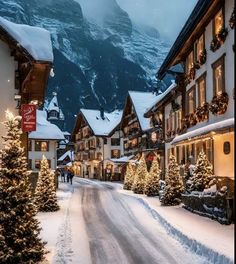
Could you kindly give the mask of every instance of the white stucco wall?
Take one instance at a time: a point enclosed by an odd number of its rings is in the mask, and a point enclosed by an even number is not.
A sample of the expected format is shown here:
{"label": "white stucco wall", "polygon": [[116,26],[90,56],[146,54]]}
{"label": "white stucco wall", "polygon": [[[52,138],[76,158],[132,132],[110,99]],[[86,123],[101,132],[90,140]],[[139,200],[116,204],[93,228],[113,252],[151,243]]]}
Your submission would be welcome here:
{"label": "white stucco wall", "polygon": [[[198,123],[197,125],[187,130],[191,131],[197,128],[229,118],[234,117],[234,101],[233,97],[234,81],[234,53],[232,47],[234,43],[234,31],[229,26],[228,22],[232,13],[234,5],[234,0],[226,0],[225,3],[225,26],[229,31],[225,41],[223,45],[219,49],[214,52],[210,51],[210,44],[213,38],[212,31],[212,20],[207,26],[205,32],[205,46],[207,54],[207,58],[205,64],[200,67],[200,69],[196,70],[196,74],[195,79],[191,81],[191,83],[187,85],[186,90],[189,90],[192,86],[196,84],[196,79],[198,79],[202,74],[206,72],[206,100],[209,104],[212,99],[214,91],[213,88],[213,73],[212,64],[220,58],[225,54],[225,90],[229,97],[229,101],[228,108],[225,114],[216,116],[211,113],[209,115],[209,119],[206,121]],[[197,87],[196,88],[196,102],[198,102],[198,98]]]}
{"label": "white stucco wall", "polygon": [[2,123],[5,119],[5,112],[7,109],[11,111],[15,114],[18,114],[18,111],[14,108],[16,108],[17,103],[14,99],[14,94],[18,92],[15,89],[15,76],[16,62],[14,61],[14,57],[10,56],[10,50],[8,46],[3,42],[0,39],[0,96],[0,149],[2,146],[2,138],[1,136],[5,134],[5,129]]}
{"label": "white stucco wall", "polygon": [[35,169],[35,160],[41,160],[43,155],[45,155],[48,160],[51,160],[51,169],[55,170],[56,169],[57,161],[56,148],[57,150],[57,141],[55,140],[50,140],[49,143],[49,151],[45,152],[38,151],[34,151],[35,147],[35,140],[32,140],[32,151],[29,151],[28,157],[32,160],[32,169],[33,171],[37,171],[37,169]]}

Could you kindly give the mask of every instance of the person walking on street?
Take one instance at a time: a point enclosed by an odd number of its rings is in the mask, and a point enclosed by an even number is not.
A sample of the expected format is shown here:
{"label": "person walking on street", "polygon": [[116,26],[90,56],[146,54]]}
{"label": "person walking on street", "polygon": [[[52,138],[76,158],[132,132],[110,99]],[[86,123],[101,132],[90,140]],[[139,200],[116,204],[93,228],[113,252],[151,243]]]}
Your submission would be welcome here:
{"label": "person walking on street", "polygon": [[74,175],[74,173],[72,169],[69,171],[69,179],[72,186],[72,182]]}
{"label": "person walking on street", "polygon": [[61,178],[62,182],[65,182],[65,174],[63,169],[61,169]]}

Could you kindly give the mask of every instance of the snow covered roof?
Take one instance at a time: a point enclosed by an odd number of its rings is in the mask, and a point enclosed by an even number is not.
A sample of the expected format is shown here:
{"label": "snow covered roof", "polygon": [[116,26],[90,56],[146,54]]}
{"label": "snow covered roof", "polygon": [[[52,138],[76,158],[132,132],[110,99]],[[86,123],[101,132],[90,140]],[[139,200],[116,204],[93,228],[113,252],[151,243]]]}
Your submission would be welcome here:
{"label": "snow covered roof", "polygon": [[9,21],[1,17],[0,18],[0,27],[1,27],[15,40],[32,56],[34,60],[39,61],[44,61],[53,62],[53,55],[52,44],[50,35],[49,31],[46,30],[42,28],[21,24],[17,24]]}
{"label": "snow covered roof", "polygon": [[58,101],[57,96],[55,93],[52,99],[48,105],[47,107],[47,111],[51,111],[54,110],[58,112],[59,114],[60,110],[58,105]]}
{"label": "snow covered roof", "polygon": [[66,136],[70,136],[72,134],[67,131],[63,131],[62,133]]}
{"label": "snow covered roof", "polygon": [[134,157],[134,155],[129,155],[131,156],[125,156],[118,158],[114,158],[108,159],[111,161],[115,163],[127,163],[130,159]]}
{"label": "snow covered roof", "polygon": [[161,102],[162,99],[177,86],[175,82],[173,80],[172,83],[164,92],[159,95],[158,96],[157,100],[147,109],[146,113],[151,110],[154,106],[160,102]]}
{"label": "snow covered roof", "polygon": [[171,142],[171,144],[175,144],[184,140],[199,136],[215,131],[230,127],[234,126],[234,118],[230,118],[225,120],[211,124],[202,127],[186,133],[175,137]]}
{"label": "snow covered roof", "polygon": [[141,128],[144,131],[150,129],[150,118],[146,118],[144,117],[144,113],[152,106],[159,96],[151,92],[144,92],[132,91],[128,91],[129,94],[136,112]]}
{"label": "snow covered roof", "polygon": [[50,123],[47,119],[47,115],[46,111],[38,110],[37,109],[36,122],[36,131],[30,132],[29,134],[29,138],[32,139],[38,139],[57,140],[64,140],[65,138],[61,130],[55,125]]}
{"label": "snow covered roof", "polygon": [[122,111],[116,110],[110,113],[104,112],[104,119],[101,118],[99,110],[84,109],[80,109],[81,112],[95,135],[106,136],[108,136],[116,126],[118,126],[121,120],[122,115]]}
{"label": "snow covered roof", "polygon": [[67,157],[69,157],[70,161],[72,159],[73,162],[74,160],[74,151],[71,152],[70,150],[66,152],[58,159],[58,161],[62,161]]}

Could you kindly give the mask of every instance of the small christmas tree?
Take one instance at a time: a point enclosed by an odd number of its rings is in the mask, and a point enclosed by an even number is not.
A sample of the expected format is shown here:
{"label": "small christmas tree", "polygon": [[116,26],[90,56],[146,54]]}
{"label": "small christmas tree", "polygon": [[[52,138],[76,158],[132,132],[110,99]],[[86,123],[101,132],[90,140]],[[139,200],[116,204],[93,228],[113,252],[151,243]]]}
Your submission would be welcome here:
{"label": "small christmas tree", "polygon": [[59,210],[59,206],[57,202],[56,191],[56,189],[54,181],[54,175],[53,171],[49,168],[49,165],[47,160],[45,156],[43,155],[40,166],[41,164],[39,175],[35,192],[35,203],[37,207],[38,211],[47,212],[51,212]]}
{"label": "small christmas tree", "polygon": [[166,178],[166,185],[163,194],[160,199],[162,205],[176,205],[180,204],[181,200],[181,193],[184,191],[182,179],[179,172],[179,167],[176,161],[175,155],[171,155],[169,159],[169,161]]}
{"label": "small christmas tree", "polygon": [[43,260],[45,252],[44,244],[39,237],[40,232],[39,223],[35,217],[37,212],[32,200],[30,186],[28,179],[27,165],[24,150],[21,146],[20,138],[21,134],[19,126],[20,124],[20,117],[15,117],[11,112],[6,112],[6,120],[4,123],[7,131],[7,135],[3,137],[4,141],[4,147],[0,154],[1,158],[0,179],[0,245],[1,243],[0,263],[4,264],[15,263],[35,263]]}
{"label": "small christmas tree", "polygon": [[143,155],[142,154],[141,160],[140,158],[139,163],[135,173],[134,181],[132,187],[133,192],[139,194],[140,194],[144,193],[145,183],[145,179],[148,172],[147,173],[147,168],[145,159]]}
{"label": "small christmas tree", "polygon": [[131,162],[129,162],[126,170],[125,176],[123,189],[130,190],[131,190],[133,184],[134,178],[134,170],[133,170]]}
{"label": "small christmas tree", "polygon": [[148,172],[145,181],[145,188],[144,193],[148,196],[157,196],[159,193],[159,188],[160,174],[161,172],[159,168],[159,164],[156,155],[153,160],[151,168],[149,174]]}
{"label": "small christmas tree", "polygon": [[193,176],[191,177],[189,181],[190,183],[190,191],[202,191],[206,188],[209,188],[213,183],[214,185],[214,180],[212,180],[213,170],[213,168],[211,164],[208,160],[204,152],[205,151],[201,151],[198,156],[197,161],[195,168],[193,172]]}

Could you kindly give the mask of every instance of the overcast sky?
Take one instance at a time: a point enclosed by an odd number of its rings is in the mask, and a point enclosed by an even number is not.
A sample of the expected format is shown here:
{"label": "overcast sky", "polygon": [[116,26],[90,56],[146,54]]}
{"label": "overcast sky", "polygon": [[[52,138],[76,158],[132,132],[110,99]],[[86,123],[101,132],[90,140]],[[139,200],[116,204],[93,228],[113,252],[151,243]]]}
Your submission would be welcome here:
{"label": "overcast sky", "polygon": [[[167,39],[173,42],[177,36],[191,12],[195,5],[198,0],[116,0],[120,7],[128,13],[132,21],[143,24],[152,26],[158,29],[162,37]],[[77,0],[81,5],[85,15],[89,15],[91,19],[91,17],[96,18],[97,21],[102,20],[102,15],[106,13],[109,6],[110,1],[116,1],[114,0]]]}

